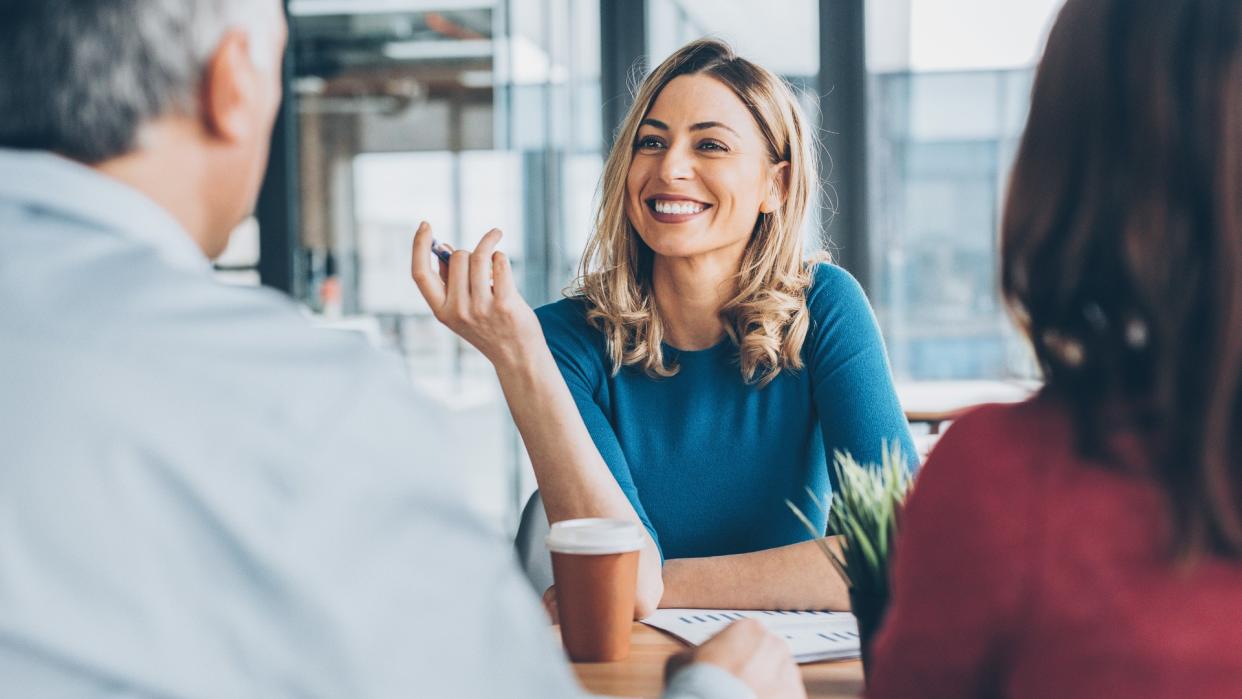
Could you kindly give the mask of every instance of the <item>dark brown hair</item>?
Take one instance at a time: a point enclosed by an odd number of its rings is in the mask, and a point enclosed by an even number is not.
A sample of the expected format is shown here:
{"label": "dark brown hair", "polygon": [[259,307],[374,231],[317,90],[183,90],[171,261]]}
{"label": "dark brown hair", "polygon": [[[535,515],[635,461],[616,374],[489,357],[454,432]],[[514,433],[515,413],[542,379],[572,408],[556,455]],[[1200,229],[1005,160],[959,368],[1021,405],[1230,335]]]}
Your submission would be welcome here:
{"label": "dark brown hair", "polygon": [[1242,3],[1237,0],[1069,0],[1057,18],[1036,76],[1029,119],[1013,170],[1002,228],[1002,288],[1012,310],[1029,335],[1047,382],[1045,392],[1067,402],[1074,414],[1079,447],[1088,456],[1101,456],[1117,415],[1139,428],[1153,457],[1152,473],[1167,496],[1173,517],[1172,543],[1179,554],[1207,553],[1242,558]]}

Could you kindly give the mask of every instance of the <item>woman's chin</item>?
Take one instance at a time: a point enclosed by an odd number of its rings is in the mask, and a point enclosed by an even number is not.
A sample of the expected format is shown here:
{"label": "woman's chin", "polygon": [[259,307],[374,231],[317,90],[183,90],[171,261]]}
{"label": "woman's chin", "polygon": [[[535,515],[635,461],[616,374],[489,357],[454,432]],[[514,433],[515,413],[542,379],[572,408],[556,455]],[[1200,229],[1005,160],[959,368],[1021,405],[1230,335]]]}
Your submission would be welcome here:
{"label": "woman's chin", "polygon": [[656,256],[666,258],[677,258],[692,257],[705,252],[702,246],[691,245],[665,242],[659,245],[648,245]]}
{"label": "woman's chin", "polygon": [[723,243],[718,240],[706,240],[701,237],[693,236],[662,235],[660,236],[644,237],[643,240],[656,256],[669,259],[699,257],[712,254],[739,247],[744,247],[744,241],[739,241],[739,246],[732,243]]}
{"label": "woman's chin", "polygon": [[680,232],[668,231],[661,231],[657,232],[648,230],[645,234],[639,234],[643,241],[657,256],[669,258],[689,257],[703,254],[719,246],[698,233],[689,231]]}

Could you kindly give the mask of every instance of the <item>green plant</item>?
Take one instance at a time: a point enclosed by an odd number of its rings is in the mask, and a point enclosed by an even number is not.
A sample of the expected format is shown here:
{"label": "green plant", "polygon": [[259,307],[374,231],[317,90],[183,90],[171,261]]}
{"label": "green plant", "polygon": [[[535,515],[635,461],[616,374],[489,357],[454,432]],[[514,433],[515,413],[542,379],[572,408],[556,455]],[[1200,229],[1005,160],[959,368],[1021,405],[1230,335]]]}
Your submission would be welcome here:
{"label": "green plant", "polygon": [[865,664],[870,639],[880,623],[889,597],[889,559],[899,522],[899,512],[912,485],[912,479],[899,442],[882,446],[882,464],[862,466],[849,453],[835,451],[833,467],[837,476],[837,488],[826,503],[812,491],[808,492],[816,506],[828,512],[828,529],[838,535],[839,555],[805,514],[791,502],[786,503],[811,534],[849,589],[852,610],[858,620]]}

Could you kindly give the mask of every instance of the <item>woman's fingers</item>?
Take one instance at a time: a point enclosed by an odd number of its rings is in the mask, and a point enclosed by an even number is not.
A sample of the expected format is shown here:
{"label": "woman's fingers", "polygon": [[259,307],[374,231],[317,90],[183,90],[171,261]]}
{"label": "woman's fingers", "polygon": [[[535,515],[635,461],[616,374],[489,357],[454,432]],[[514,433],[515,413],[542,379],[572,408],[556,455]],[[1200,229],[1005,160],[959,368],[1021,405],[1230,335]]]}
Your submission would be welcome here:
{"label": "woman's fingers", "polygon": [[433,271],[431,260],[431,251],[432,235],[431,226],[425,221],[420,224],[414,237],[411,258],[411,271],[412,277],[420,292],[435,313],[446,303],[446,288],[441,275]]}
{"label": "woman's fingers", "polygon": [[[438,270],[441,281],[447,286],[448,276],[449,266],[447,261],[437,254],[435,256]],[[455,251],[454,247],[446,243],[441,243],[441,247],[448,250],[450,253]]]}
{"label": "woman's fingers", "polygon": [[482,239],[471,256],[470,263],[470,283],[471,293],[477,301],[490,301],[493,295],[492,284],[492,255],[502,236],[502,231],[493,227]]}
{"label": "woman's fingers", "polygon": [[433,268],[431,226],[423,222],[414,237],[411,269],[413,278],[439,320],[494,361],[503,360],[520,351],[521,347],[543,341],[536,317],[517,290],[512,270],[506,257],[496,249],[503,235],[499,229],[490,230],[471,254],[461,250],[452,251],[447,264],[439,260],[439,275]]}
{"label": "woman's fingers", "polygon": [[507,299],[518,295],[516,285],[508,257],[502,252],[496,251],[492,253],[490,266],[493,276],[493,292],[496,298]]}
{"label": "woman's fingers", "polygon": [[456,250],[452,253],[448,266],[447,293],[447,305],[450,311],[462,320],[469,318],[471,298],[469,276],[470,254],[463,250]]}

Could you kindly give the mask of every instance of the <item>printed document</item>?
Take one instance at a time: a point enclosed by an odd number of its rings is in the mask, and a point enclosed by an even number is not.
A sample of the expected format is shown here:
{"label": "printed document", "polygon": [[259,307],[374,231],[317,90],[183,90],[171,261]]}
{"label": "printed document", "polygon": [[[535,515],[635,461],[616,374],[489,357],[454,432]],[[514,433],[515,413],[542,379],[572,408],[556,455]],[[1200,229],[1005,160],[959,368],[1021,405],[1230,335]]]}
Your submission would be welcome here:
{"label": "printed document", "polygon": [[700,645],[734,621],[747,618],[757,619],[771,631],[788,642],[795,660],[800,664],[824,660],[858,658],[861,653],[857,622],[852,614],[844,612],[814,611],[758,611],[699,609],[660,609],[652,615],[642,620],[644,624],[663,630],[693,645]]}

